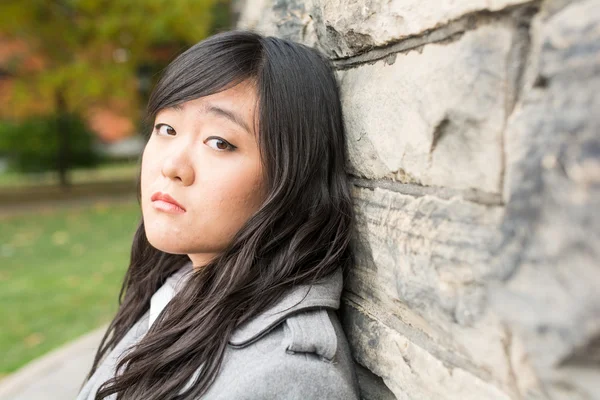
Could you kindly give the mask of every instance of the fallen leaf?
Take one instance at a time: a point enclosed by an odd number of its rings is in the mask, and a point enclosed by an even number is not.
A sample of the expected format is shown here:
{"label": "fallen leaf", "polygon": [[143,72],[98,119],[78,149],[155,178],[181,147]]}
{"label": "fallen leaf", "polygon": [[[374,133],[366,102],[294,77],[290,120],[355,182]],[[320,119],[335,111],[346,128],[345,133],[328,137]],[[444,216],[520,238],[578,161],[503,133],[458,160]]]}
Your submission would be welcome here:
{"label": "fallen leaf", "polygon": [[45,336],[42,334],[37,332],[32,334],[31,334],[24,338],[24,342],[26,346],[30,348],[36,346],[40,344],[45,340]]}

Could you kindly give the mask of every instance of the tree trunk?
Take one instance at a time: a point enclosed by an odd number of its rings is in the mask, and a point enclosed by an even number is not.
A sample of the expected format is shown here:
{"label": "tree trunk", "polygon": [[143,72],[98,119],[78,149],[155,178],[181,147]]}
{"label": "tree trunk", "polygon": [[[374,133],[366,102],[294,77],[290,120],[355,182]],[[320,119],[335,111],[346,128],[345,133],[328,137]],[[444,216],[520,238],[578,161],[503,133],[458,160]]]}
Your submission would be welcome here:
{"label": "tree trunk", "polygon": [[69,177],[70,157],[70,129],[68,117],[68,112],[65,99],[62,90],[56,91],[57,129],[58,141],[57,166],[61,188],[68,190],[71,184]]}

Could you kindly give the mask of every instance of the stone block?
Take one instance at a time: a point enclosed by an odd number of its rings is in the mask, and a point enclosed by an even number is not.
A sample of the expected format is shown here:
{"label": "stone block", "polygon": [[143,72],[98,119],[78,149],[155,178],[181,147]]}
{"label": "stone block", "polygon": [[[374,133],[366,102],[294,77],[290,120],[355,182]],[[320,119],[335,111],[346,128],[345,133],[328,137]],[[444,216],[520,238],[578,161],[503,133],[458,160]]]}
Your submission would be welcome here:
{"label": "stone block", "polygon": [[[361,310],[367,310],[375,321],[383,326],[381,331],[389,342],[376,348],[363,348],[369,342],[374,329],[360,327],[361,321],[354,319],[353,349],[366,358],[361,363],[383,378],[387,385],[397,395],[406,384],[419,386],[406,398],[435,398],[435,390],[442,390],[443,384],[456,385],[456,392],[443,398],[462,398],[465,394],[457,388],[467,386],[466,382],[449,384],[454,378],[447,376],[447,368],[460,370],[461,377],[472,376],[472,395],[490,394],[491,398],[504,398],[499,393],[535,393],[537,389],[534,379],[520,388],[515,380],[515,375],[532,376],[528,365],[513,362],[510,354],[513,350],[510,334],[486,303],[486,277],[491,275],[490,268],[492,264],[488,250],[494,239],[503,211],[501,207],[490,207],[464,201],[457,197],[445,201],[432,196],[413,197],[387,190],[354,188],[354,194],[357,217],[357,234],[354,244],[357,254],[357,263],[350,273],[346,286],[346,302]],[[398,365],[402,364],[402,350],[397,343],[408,343],[415,347],[423,370],[419,374],[424,374],[428,367],[439,372],[437,383],[428,381],[429,377],[405,375],[399,374]],[[422,388],[427,395],[416,396]],[[433,392],[426,391],[424,387],[430,387]]]}
{"label": "stone block", "polygon": [[526,0],[469,0],[463,1],[431,0],[394,0],[382,2],[374,0],[364,1],[342,0],[314,0],[313,14],[316,18],[315,26],[321,47],[326,50],[329,55],[334,58],[351,56],[371,49],[375,47],[381,47],[416,35],[420,35],[471,13],[479,11],[498,11],[507,7],[530,2]]}
{"label": "stone block", "polygon": [[547,391],[553,399],[600,399],[600,298],[598,289],[600,280],[600,115],[600,17],[597,1],[589,0],[549,7],[550,13],[536,25],[539,48],[534,53],[535,78],[522,97],[509,121],[506,138],[507,169],[505,194],[507,198],[506,214],[501,226],[501,240],[494,252],[495,268],[500,280],[490,293],[490,302],[513,331],[522,338],[527,353]]}
{"label": "stone block", "polygon": [[506,116],[506,103],[511,84],[508,65],[514,31],[510,26],[499,24],[482,27],[466,33],[458,40],[445,44],[431,44],[418,51],[394,55],[392,59],[339,72],[348,138],[351,173],[357,176],[374,179],[386,178],[429,186],[441,186],[459,189],[475,189],[485,192],[500,193],[502,176],[502,137]]}
{"label": "stone block", "polygon": [[318,49],[326,53],[328,52],[319,45],[315,29],[315,21],[312,16],[315,6],[312,0],[256,0],[243,2],[239,6],[240,18],[237,24],[238,28],[243,29],[250,29],[261,33],[265,35],[272,35],[296,41]]}
{"label": "stone block", "polygon": [[509,396],[493,385],[484,381],[461,368],[447,364],[401,334],[372,318],[368,314],[346,302],[342,306],[344,314],[344,328],[354,352],[354,357],[362,364],[375,373],[381,376],[397,400],[427,400],[434,399],[457,400],[510,400]]}

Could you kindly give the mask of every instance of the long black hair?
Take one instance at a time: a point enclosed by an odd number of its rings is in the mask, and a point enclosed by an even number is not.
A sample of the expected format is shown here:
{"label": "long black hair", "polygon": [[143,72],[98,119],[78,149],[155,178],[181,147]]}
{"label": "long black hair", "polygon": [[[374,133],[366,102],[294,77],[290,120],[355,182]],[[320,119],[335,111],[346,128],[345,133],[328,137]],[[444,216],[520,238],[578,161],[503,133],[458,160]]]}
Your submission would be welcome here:
{"label": "long black hair", "polygon": [[[251,319],[276,302],[287,290],[296,285],[313,283],[328,276],[338,268],[347,269],[354,259],[349,243],[354,219],[349,183],[346,173],[346,145],[338,86],[330,62],[316,50],[290,41],[246,31],[231,31],[212,36],[188,49],[170,64],[151,95],[148,106],[148,116],[153,119],[157,112],[167,107],[221,91],[247,80],[255,84],[258,96],[258,142],[266,179],[267,195],[263,204],[237,233],[227,247],[209,263],[193,273],[146,334],[117,364],[118,375],[103,384],[95,397],[100,400],[116,392],[118,399],[183,399],[196,398],[205,393],[214,380],[222,361],[229,337],[239,325]],[[187,255],[168,254],[155,248],[148,243],[142,219],[134,236],[129,267],[119,297],[120,307],[101,343],[88,377],[92,375],[102,359],[149,308],[150,298],[172,273],[190,261]],[[182,391],[200,365],[201,372],[194,384]]]}

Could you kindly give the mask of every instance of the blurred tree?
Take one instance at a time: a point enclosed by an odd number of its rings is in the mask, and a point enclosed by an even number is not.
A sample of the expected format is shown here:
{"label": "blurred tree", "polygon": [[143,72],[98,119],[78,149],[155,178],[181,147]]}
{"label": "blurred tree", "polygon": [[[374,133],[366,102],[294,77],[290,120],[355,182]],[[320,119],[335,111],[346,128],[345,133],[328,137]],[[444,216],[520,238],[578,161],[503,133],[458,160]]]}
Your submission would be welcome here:
{"label": "blurred tree", "polygon": [[[40,112],[40,104],[48,105],[46,112],[54,112],[58,138],[58,168],[62,186],[68,186],[69,150],[70,132],[67,115],[84,112],[96,106],[118,104],[121,111],[137,119],[140,107],[137,73],[151,66],[163,66],[179,51],[211,34],[214,30],[225,26],[223,10],[229,8],[229,0],[139,0],[135,1],[101,0],[2,0],[0,4],[0,37],[23,41],[29,54],[14,60],[6,67],[14,82],[8,110],[11,118],[19,119]],[[39,61],[38,66],[31,64],[31,54]]]}
{"label": "blurred tree", "polygon": [[[18,121],[0,123],[0,154],[7,158],[8,164],[8,169],[20,172],[42,172],[57,169],[56,159],[59,148],[59,136],[55,134],[57,125],[56,116],[37,116]],[[68,144],[69,158],[71,166],[84,167],[92,167],[98,164],[100,157],[93,149],[93,143],[94,135],[83,120],[77,114],[63,114],[61,124],[67,125],[70,135],[70,139]]]}

